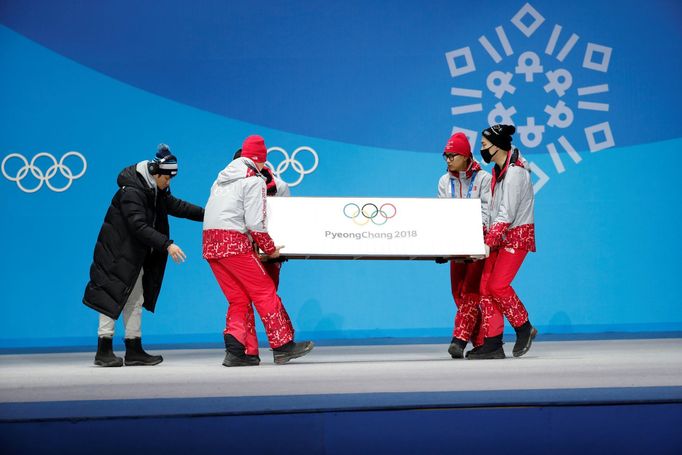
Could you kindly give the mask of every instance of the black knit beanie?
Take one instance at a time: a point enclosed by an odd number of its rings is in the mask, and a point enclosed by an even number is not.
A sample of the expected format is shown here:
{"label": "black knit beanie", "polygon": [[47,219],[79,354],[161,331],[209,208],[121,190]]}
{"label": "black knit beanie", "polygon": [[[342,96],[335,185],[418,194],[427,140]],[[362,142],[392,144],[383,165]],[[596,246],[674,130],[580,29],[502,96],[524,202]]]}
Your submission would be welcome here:
{"label": "black knit beanie", "polygon": [[482,131],[484,137],[494,145],[505,151],[509,151],[511,148],[512,136],[515,132],[516,128],[512,125],[508,125],[496,124]]}

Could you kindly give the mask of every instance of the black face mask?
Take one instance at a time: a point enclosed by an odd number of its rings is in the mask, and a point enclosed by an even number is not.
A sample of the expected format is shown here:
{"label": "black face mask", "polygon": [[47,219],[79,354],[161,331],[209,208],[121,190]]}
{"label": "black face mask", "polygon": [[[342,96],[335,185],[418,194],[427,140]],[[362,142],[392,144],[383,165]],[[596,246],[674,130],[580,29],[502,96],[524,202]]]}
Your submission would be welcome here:
{"label": "black face mask", "polygon": [[480,149],[480,152],[481,156],[485,163],[490,163],[492,159],[492,158],[497,152],[490,154],[490,150],[492,147],[492,145],[486,149]]}

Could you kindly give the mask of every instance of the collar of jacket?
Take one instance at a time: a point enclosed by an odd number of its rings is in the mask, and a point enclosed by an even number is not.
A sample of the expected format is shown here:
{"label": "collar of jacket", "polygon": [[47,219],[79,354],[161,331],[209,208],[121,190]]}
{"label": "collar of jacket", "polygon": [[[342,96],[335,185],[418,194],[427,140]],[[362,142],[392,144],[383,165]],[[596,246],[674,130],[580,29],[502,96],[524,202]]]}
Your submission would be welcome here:
{"label": "collar of jacket", "polygon": [[247,158],[243,161],[247,168],[246,175],[246,177],[257,176],[259,176],[266,180],[267,180],[266,176],[261,173],[258,169],[253,161]]}
{"label": "collar of jacket", "polygon": [[464,171],[448,171],[451,176],[460,179],[467,179],[471,178],[474,173],[481,170],[480,164],[476,160],[472,158],[469,167]]}
{"label": "collar of jacket", "polygon": [[507,159],[503,167],[501,168],[496,164],[494,168],[493,175],[494,179],[498,182],[502,181],[506,175],[508,169],[510,165],[520,166],[523,167],[523,163],[519,159],[519,153],[518,149],[514,149],[514,150],[507,154]]}
{"label": "collar of jacket", "polygon": [[502,181],[506,175],[508,169],[510,165],[524,167],[522,162],[519,158],[519,153],[518,149],[512,149],[514,150],[507,154],[507,159],[503,167],[500,169],[498,165],[496,164],[493,170],[492,177],[491,188],[491,192],[494,194],[496,184]]}

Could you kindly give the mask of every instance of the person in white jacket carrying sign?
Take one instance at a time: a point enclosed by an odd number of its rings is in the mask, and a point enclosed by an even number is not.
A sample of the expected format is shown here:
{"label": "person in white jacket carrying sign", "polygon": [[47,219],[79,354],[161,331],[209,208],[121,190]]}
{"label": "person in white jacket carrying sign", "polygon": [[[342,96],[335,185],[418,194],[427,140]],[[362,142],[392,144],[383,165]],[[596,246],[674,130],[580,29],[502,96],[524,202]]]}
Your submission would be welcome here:
{"label": "person in white jacket carrying sign", "polygon": [[[266,192],[268,197],[288,197],[291,195],[289,187],[287,183],[277,177],[271,169],[266,164],[260,171],[261,175],[265,178],[266,186]],[[288,259],[280,257],[273,257],[263,254],[259,254],[259,246],[253,241],[252,246],[257,254],[258,254],[264,269],[273,281],[277,292],[280,280],[280,275],[282,264]],[[258,346],[258,341],[255,329],[246,332],[245,346]],[[250,321],[254,319],[253,308],[250,304],[247,319]],[[233,160],[241,158],[242,150],[241,148],[234,153]]]}
{"label": "person in white jacket carrying sign", "polygon": [[538,331],[530,324],[528,312],[511,285],[528,252],[535,252],[534,195],[528,164],[511,144],[515,128],[511,125],[495,125],[482,131],[480,154],[485,162],[494,162],[491,185],[492,199],[488,213],[487,223],[489,227],[484,240],[490,252],[485,264],[481,280],[481,307],[483,315],[484,344],[468,353],[468,359],[505,359],[502,340],[505,317],[516,331],[517,338],[513,350],[514,357],[519,357],[527,353]]}
{"label": "person in white jacket carrying sign", "polygon": [[[450,261],[450,275],[452,295],[457,308],[456,313],[452,338],[448,351],[453,359],[463,358],[467,343],[471,341],[474,347],[482,345],[484,334],[480,329],[481,325],[480,295],[479,291],[484,261],[465,262]],[[482,218],[484,222],[482,227],[485,235],[488,208],[490,201],[490,191],[491,175],[483,169],[473,157],[468,139],[463,133],[459,132],[451,136],[444,149],[443,156],[447,164],[447,172],[440,178],[438,186],[438,198],[472,198],[481,200]]]}
{"label": "person in white jacket carrying sign", "polygon": [[259,365],[258,346],[253,344],[255,329],[254,314],[250,310],[252,302],[262,321],[277,364],[282,364],[308,353],[314,347],[312,342],[294,342],[294,330],[288,315],[277,293],[274,282],[264,269],[258,256],[252,248],[252,240],[269,258],[277,258],[282,246],[276,247],[267,231],[266,184],[261,172],[268,154],[263,138],[255,135],[247,137],[242,146],[241,157],[234,160],[220,172],[212,187],[205,211],[203,231],[203,256],[208,262],[219,284],[229,303],[224,334],[226,353],[223,366],[252,366]]}

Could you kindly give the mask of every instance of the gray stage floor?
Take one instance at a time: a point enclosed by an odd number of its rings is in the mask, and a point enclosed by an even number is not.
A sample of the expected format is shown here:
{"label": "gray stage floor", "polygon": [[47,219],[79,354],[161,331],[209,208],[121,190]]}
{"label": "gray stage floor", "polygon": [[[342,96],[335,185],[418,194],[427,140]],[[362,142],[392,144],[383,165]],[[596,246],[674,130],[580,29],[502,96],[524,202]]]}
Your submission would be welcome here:
{"label": "gray stage floor", "polygon": [[[73,353],[0,355],[0,418],[11,418],[20,405],[59,402],[94,402],[109,400],[160,402],[164,399],[180,399],[185,405],[162,411],[146,405],[140,412],[179,412],[188,403],[200,398],[202,412],[216,412],[227,407],[233,410],[251,411],[279,409],[398,405],[409,406],[450,403],[468,405],[502,402],[516,404],[553,401],[607,401],[611,399],[650,400],[659,397],[682,400],[682,339],[656,339],[652,340],[616,340],[537,342],[525,357],[488,361],[451,360],[447,354],[447,346],[438,344],[318,347],[309,355],[283,366],[273,365],[271,351],[261,348],[261,365],[257,367],[226,368],[221,365],[224,353],[220,350],[164,350],[164,363],[153,367],[98,368],[92,365],[94,353]],[[45,411],[33,405],[33,416]],[[508,343],[504,346],[509,354],[513,345]],[[81,408],[83,415],[93,411]],[[70,414],[62,409],[58,415]]]}

